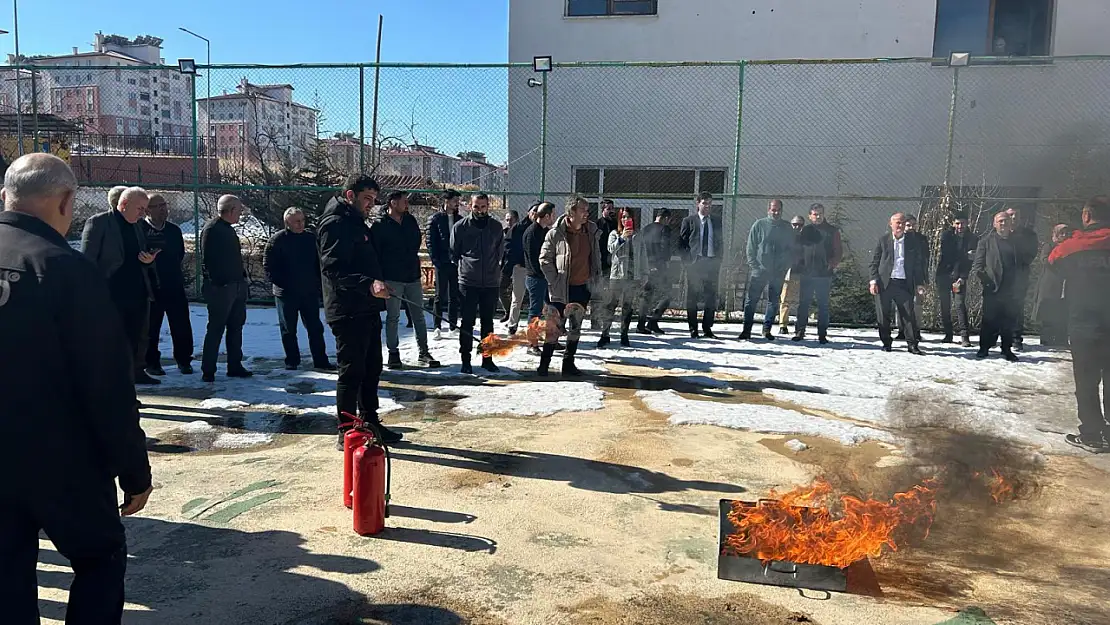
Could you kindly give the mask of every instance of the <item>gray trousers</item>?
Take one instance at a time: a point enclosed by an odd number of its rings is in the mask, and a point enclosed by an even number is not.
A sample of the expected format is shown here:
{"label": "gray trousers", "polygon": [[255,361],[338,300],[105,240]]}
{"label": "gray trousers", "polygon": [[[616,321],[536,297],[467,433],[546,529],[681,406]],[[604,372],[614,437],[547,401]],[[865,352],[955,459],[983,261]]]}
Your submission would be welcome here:
{"label": "gray trousers", "polygon": [[421,281],[407,282],[386,281],[387,285],[396,296],[386,300],[386,347],[391,352],[399,349],[399,323],[402,306],[406,308],[408,316],[412,321],[419,349],[423,352],[428,350],[427,327],[423,309],[402,301],[403,298],[412,302],[423,302],[423,296]]}

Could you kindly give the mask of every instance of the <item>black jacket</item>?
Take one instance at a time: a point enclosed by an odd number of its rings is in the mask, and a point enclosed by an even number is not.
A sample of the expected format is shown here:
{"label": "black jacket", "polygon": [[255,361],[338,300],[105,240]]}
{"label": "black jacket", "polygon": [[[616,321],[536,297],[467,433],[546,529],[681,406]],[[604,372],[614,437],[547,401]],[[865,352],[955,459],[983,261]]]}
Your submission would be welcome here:
{"label": "black jacket", "polygon": [[1101,227],[1097,225],[1081,232],[1077,232],[1054,248],[1048,259],[1049,264],[1066,279],[1066,300],[1069,312],[1068,326],[1073,346],[1078,341],[1110,341],[1110,308],[1107,304],[1107,295],[1110,291],[1110,227]]}
{"label": "black jacket", "polygon": [[208,221],[202,229],[201,234],[202,264],[202,274],[205,282],[218,287],[245,281],[246,275],[243,263],[240,241],[231,224],[221,218],[217,217]]}
{"label": "black jacket", "polygon": [[647,253],[649,271],[659,271],[666,270],[674,252],[674,245],[670,228],[660,223],[654,222],[649,224],[638,234]]}
{"label": "black jacket", "polygon": [[936,273],[936,278],[938,282],[942,280],[953,282],[958,279],[968,280],[970,274],[974,253],[978,245],[978,237],[972,232],[966,229],[960,234],[956,234],[954,230],[947,230],[941,235],[940,249]]}
{"label": "black jacket", "polygon": [[809,277],[832,277],[834,273],[834,267],[838,267],[843,257],[843,247],[840,229],[824,220],[821,224],[808,223],[803,228],[799,240],[800,247],[799,252],[802,275]]}
{"label": "black jacket", "polygon": [[182,266],[185,256],[185,246],[181,229],[176,225],[167,221],[161,230],[156,229],[145,219],[140,222],[146,240],[147,248],[152,252],[160,250],[154,262],[158,288],[164,290],[184,288],[184,279]]}
{"label": "black jacket", "polygon": [[617,220],[601,217],[596,222],[598,230],[600,256],[601,254],[602,275],[605,279],[609,279],[612,265],[611,254],[608,249],[608,243],[610,234],[617,229]]}
{"label": "black jacket", "polygon": [[428,252],[434,265],[441,266],[452,263],[450,247],[451,230],[461,217],[457,214],[451,215],[444,210],[440,210],[429,217],[426,236]]}
{"label": "black jacket", "polygon": [[7,329],[0,333],[0,395],[4,398],[0,417],[0,473],[9,477],[0,488],[6,506],[13,505],[13,490],[39,489],[39,497],[54,498],[64,510],[68,492],[99,488],[117,477],[124,493],[135,495],[143,492],[152,484],[144,431],[140,427],[133,378],[132,355],[115,305],[110,300],[105,278],[94,264],[69,246],[65,239],[41,220],[21,213],[0,212],[0,327]]}
{"label": "black jacket", "polygon": [[452,230],[451,247],[451,256],[458,266],[459,285],[486,288],[498,288],[501,280],[501,262],[504,252],[504,233],[501,223],[491,217],[476,220],[474,214],[469,214],[455,224]]}
{"label": "black jacket", "polygon": [[1040,318],[1040,313],[1043,305],[1046,310],[1051,310],[1053,305],[1061,301],[1064,297],[1065,279],[1060,267],[1049,264],[1048,260],[1056,245],[1050,243],[1043,251],[1041,255],[1042,265],[1042,271],[1038,281],[1037,298],[1034,313],[1034,318]]}
{"label": "black jacket", "polygon": [[321,290],[320,268],[315,233],[307,230],[298,235],[285,228],[271,237],[265,250],[263,264],[267,278],[272,284],[272,292],[277,297],[319,297]]}
{"label": "black jacket", "polygon": [[371,238],[370,231],[363,216],[355,207],[344,200],[333,198],[328,204],[317,226],[317,241],[322,277],[322,287],[326,321],[330,324],[378,315],[385,309],[385,300],[374,296],[372,292],[373,280],[385,280]]}
{"label": "black jacket", "polygon": [[419,282],[421,278],[419,253],[421,245],[422,234],[416,218],[409,213],[405,213],[401,222],[397,222],[385,211],[370,226],[371,239],[385,280],[408,283]]}
{"label": "black jacket", "polygon": [[[904,236],[904,265],[906,280],[911,288],[926,284],[928,250],[923,247],[924,236]],[[887,232],[877,242],[870,265],[870,280],[876,282],[883,288],[887,287],[890,283],[894,264],[894,242],[892,233]]]}
{"label": "black jacket", "polygon": [[511,272],[512,268],[516,266],[525,266],[526,252],[524,244],[524,234],[532,224],[531,220],[525,218],[522,222],[513,227],[506,242],[506,264]]}
{"label": "black jacket", "polygon": [[1016,247],[1018,256],[1019,268],[1024,272],[1023,277],[1028,278],[1028,270],[1036,259],[1039,251],[1039,242],[1036,233],[1029,227],[1022,226],[1016,228],[1010,237]]}
{"label": "black jacket", "polygon": [[524,265],[527,271],[528,276],[536,278],[545,278],[539,263],[540,252],[547,233],[549,229],[542,226],[537,222],[530,225],[523,234]]}
{"label": "black jacket", "polygon": [[[1014,240],[1013,235],[1004,239],[993,230],[979,240],[975,254],[972,271],[982,282],[984,297],[1012,297],[1018,294],[1018,287],[1023,271],[1021,267],[1022,260],[1019,249],[1019,242]],[[1024,292],[1019,296],[1024,298]]]}

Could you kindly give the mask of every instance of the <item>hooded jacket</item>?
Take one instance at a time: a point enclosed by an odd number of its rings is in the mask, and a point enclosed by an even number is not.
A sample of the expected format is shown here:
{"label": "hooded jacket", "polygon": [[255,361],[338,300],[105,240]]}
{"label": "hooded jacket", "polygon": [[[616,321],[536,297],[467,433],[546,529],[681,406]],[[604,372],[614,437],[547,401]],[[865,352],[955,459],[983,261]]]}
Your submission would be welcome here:
{"label": "hooded jacket", "polygon": [[1073,340],[1090,341],[1104,341],[1110,339],[1110,226],[1096,225],[1084,231],[1077,232],[1054,248],[1048,258],[1048,263],[1066,279],[1066,300],[1069,312],[1069,332]]}
{"label": "hooded jacket", "polygon": [[501,262],[505,248],[503,227],[499,221],[489,216],[478,219],[473,212],[458,221],[452,229],[451,240],[451,258],[458,266],[459,285],[477,288],[499,288],[501,280]]}
{"label": "hooded jacket", "polygon": [[[564,304],[568,302],[569,278],[571,263],[571,247],[567,239],[566,215],[563,215],[547,233],[540,253],[540,264],[548,284],[550,301]],[[587,221],[585,227],[590,242],[589,275],[589,283],[595,282],[601,276],[601,260],[597,225],[591,221]]]}
{"label": "hooded jacket", "polygon": [[374,296],[372,290],[373,281],[385,279],[366,222],[359,209],[342,199],[334,197],[327,205],[317,228],[317,241],[322,277],[322,287],[326,319],[329,324],[378,315],[385,310],[385,300]]}

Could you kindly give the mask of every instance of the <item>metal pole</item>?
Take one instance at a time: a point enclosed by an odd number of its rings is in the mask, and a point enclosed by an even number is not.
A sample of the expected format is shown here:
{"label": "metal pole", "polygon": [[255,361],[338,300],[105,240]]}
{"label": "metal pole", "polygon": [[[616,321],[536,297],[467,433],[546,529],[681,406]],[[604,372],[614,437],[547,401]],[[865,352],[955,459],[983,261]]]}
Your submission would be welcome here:
{"label": "metal pole", "polygon": [[33,66],[31,68],[31,85],[33,138],[32,152],[36,152],[40,150],[39,135],[39,127],[37,99],[37,87],[36,72]]}
{"label": "metal pole", "polygon": [[[735,147],[731,190],[732,196],[732,209],[730,217],[731,221],[729,232],[731,240],[728,254],[730,259],[736,246],[736,228],[738,224],[739,184],[740,178],[739,174],[741,154],[742,126],[744,86],[745,82],[746,61],[741,61],[738,68],[737,110],[736,117]],[[730,311],[728,307],[729,298],[725,297],[726,309],[725,313],[727,321]]]}
{"label": "metal pole", "polygon": [[943,179],[945,191],[946,193],[949,183],[951,174],[954,146],[954,133],[955,129],[960,67],[953,67],[953,74],[952,91],[948,124],[947,152],[945,164],[944,178]]}
{"label": "metal pole", "polygon": [[364,108],[365,92],[364,84],[365,80],[365,68],[360,66],[359,71],[359,151],[358,160],[360,173],[365,173],[365,160],[364,156],[365,150],[365,112]]}
{"label": "metal pole", "polygon": [[198,125],[196,98],[196,74],[190,76],[192,92],[193,162],[193,177],[194,213],[193,217],[194,233],[194,260],[196,293],[199,298],[201,291],[201,271],[202,265],[200,239],[199,192],[198,136],[197,138]]}
{"label": "metal pole", "polygon": [[211,185],[212,140],[213,141],[211,129],[212,128],[211,107],[211,74],[212,70],[211,66],[210,41],[205,39],[207,51],[206,90],[207,88],[206,107],[206,138],[205,142],[206,160],[206,183]]}
{"label": "metal pole", "polygon": [[378,146],[378,116],[379,96],[381,53],[382,33],[383,29],[384,17],[380,13],[379,17],[378,32],[376,50],[375,73],[372,120],[372,154],[374,166],[376,170],[379,161]]}
{"label": "metal pole", "polygon": [[16,107],[18,156],[24,155],[23,129],[22,116],[21,84],[22,70],[22,59],[20,58],[19,45],[18,10],[18,0],[13,0],[14,38],[15,55],[16,63]]}
{"label": "metal pole", "polygon": [[546,157],[548,125],[548,82],[550,78],[550,71],[544,77],[542,85],[541,129],[540,162],[540,202],[545,201],[546,183]]}

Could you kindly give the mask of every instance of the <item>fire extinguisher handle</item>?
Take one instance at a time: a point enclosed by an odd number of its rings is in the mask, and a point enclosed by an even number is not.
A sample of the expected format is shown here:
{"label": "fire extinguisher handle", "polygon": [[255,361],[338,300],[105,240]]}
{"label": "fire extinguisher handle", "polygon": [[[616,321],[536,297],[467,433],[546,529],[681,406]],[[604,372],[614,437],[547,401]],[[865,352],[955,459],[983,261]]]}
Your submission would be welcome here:
{"label": "fire extinguisher handle", "polygon": [[345,424],[341,424],[340,427],[344,425],[348,425],[352,428],[359,429],[365,426],[367,424],[363,420],[350,413],[342,412],[341,415],[349,419],[350,419],[350,423]]}

